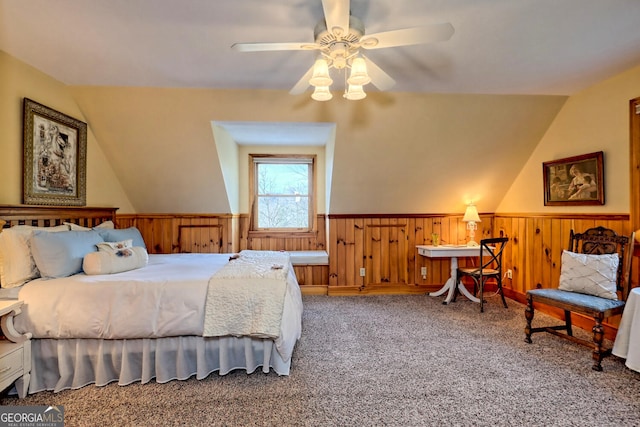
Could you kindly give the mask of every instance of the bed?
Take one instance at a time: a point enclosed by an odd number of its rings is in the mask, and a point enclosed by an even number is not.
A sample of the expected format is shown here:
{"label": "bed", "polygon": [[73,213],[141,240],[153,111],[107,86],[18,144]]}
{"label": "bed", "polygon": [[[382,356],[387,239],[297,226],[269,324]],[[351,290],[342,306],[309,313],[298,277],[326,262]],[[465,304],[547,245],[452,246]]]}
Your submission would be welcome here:
{"label": "bed", "polygon": [[[5,220],[4,229],[27,226],[50,229],[31,231],[30,248],[43,277],[32,278],[21,285],[2,289],[2,298],[18,298],[24,302],[22,312],[14,319],[15,328],[21,333],[31,332],[31,375],[28,392],[34,393],[45,390],[58,391],[78,388],[91,384],[101,386],[113,382],[124,385],[136,382],[183,380],[194,376],[200,380],[214,372],[223,375],[235,370],[272,372],[282,376],[290,373],[292,352],[301,333],[302,298],[288,254],[268,251],[242,251],[238,254],[180,254],[158,255],[143,253],[145,260],[140,266],[106,274],[99,268],[89,274],[57,274],[65,263],[53,256],[44,263],[42,253],[52,244],[59,245],[61,239],[74,238],[79,232],[83,239],[93,230],[103,236],[113,232],[109,224],[115,222],[115,208],[59,208],[35,206],[0,206],[0,220]],[[130,244],[124,251],[138,250],[140,243]],[[121,261],[122,256],[108,254],[111,259]],[[86,263],[90,256],[86,253],[84,268],[90,271]],[[108,245],[125,242],[111,239]],[[106,255],[101,249],[90,254]],[[66,228],[70,230],[63,233],[51,233]],[[6,269],[7,259],[0,260]]]}

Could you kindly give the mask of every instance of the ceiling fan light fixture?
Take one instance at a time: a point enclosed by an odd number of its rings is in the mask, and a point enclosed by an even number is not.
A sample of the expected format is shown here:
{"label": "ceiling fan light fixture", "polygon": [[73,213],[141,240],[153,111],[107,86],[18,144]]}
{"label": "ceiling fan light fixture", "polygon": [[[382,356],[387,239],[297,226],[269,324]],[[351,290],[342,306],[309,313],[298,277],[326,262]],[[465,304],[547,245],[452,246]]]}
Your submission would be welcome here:
{"label": "ceiling fan light fixture", "polygon": [[367,72],[367,68],[365,60],[361,57],[357,57],[353,59],[351,66],[351,71],[350,76],[347,81],[351,85],[362,86],[367,84],[371,82],[371,79]]}
{"label": "ceiling fan light fixture", "polygon": [[330,91],[328,86],[316,86],[311,98],[317,101],[326,101],[331,100],[333,96]]}
{"label": "ceiling fan light fixture", "polygon": [[354,85],[350,84],[347,91],[343,96],[347,99],[350,100],[359,100],[363,99],[367,96],[363,89],[362,85]]}
{"label": "ceiling fan light fixture", "polygon": [[330,86],[333,82],[329,74],[329,69],[328,64],[326,60],[322,58],[316,60],[314,66],[313,70],[313,74],[310,80],[309,79],[309,84],[316,87],[326,87]]}

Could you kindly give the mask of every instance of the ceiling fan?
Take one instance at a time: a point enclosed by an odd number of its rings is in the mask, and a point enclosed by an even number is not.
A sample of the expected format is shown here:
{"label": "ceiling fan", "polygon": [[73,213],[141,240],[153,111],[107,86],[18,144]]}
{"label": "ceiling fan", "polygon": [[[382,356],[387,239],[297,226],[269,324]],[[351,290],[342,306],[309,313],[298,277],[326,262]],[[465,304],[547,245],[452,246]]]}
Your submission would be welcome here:
{"label": "ceiling fan", "polygon": [[455,30],[450,23],[439,24],[388,31],[365,35],[364,25],[358,18],[350,14],[350,0],[322,0],[324,18],[314,28],[314,42],[254,43],[238,43],[231,45],[233,49],[243,52],[295,50],[317,50],[320,54],[314,64],[288,93],[293,95],[303,93],[311,85],[316,87],[312,98],[319,100],[328,100],[332,96],[329,90],[332,80],[328,73],[330,68],[341,70],[351,67],[351,75],[348,81],[350,90],[345,90],[345,99],[361,99],[365,97],[362,86],[371,83],[382,91],[387,90],[395,84],[395,80],[359,51],[369,50],[450,40]]}

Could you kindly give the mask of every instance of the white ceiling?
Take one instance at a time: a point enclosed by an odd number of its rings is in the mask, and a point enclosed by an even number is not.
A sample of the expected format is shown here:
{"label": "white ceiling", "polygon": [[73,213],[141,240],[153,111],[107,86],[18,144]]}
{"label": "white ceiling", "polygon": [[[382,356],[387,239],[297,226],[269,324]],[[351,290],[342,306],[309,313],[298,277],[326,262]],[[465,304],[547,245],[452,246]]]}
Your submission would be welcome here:
{"label": "white ceiling", "polygon": [[[323,17],[321,0],[4,0],[0,0],[0,49],[65,83],[72,85],[290,89],[313,63],[315,53],[308,51],[262,52],[244,53],[231,50],[231,44],[241,42],[313,42],[313,27]],[[398,82],[392,91],[440,93],[531,94],[569,95],[640,63],[640,0],[400,0],[378,1],[352,0],[351,12],[363,21],[368,33],[446,22],[452,23],[456,32],[449,41],[430,44],[368,51],[368,56]]]}

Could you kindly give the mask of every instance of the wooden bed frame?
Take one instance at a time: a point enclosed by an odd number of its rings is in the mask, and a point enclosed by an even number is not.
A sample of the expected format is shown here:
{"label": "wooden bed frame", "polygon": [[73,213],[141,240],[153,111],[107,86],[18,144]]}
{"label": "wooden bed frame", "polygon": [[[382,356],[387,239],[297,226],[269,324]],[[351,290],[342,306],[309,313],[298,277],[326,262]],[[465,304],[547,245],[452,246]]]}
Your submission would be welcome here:
{"label": "wooden bed frame", "polygon": [[59,225],[65,222],[74,223],[86,227],[93,227],[105,221],[111,221],[116,222],[116,207],[69,207],[26,205],[0,205],[0,221],[7,222],[1,226],[5,229],[15,225],[28,225],[42,227],[46,227]]}

